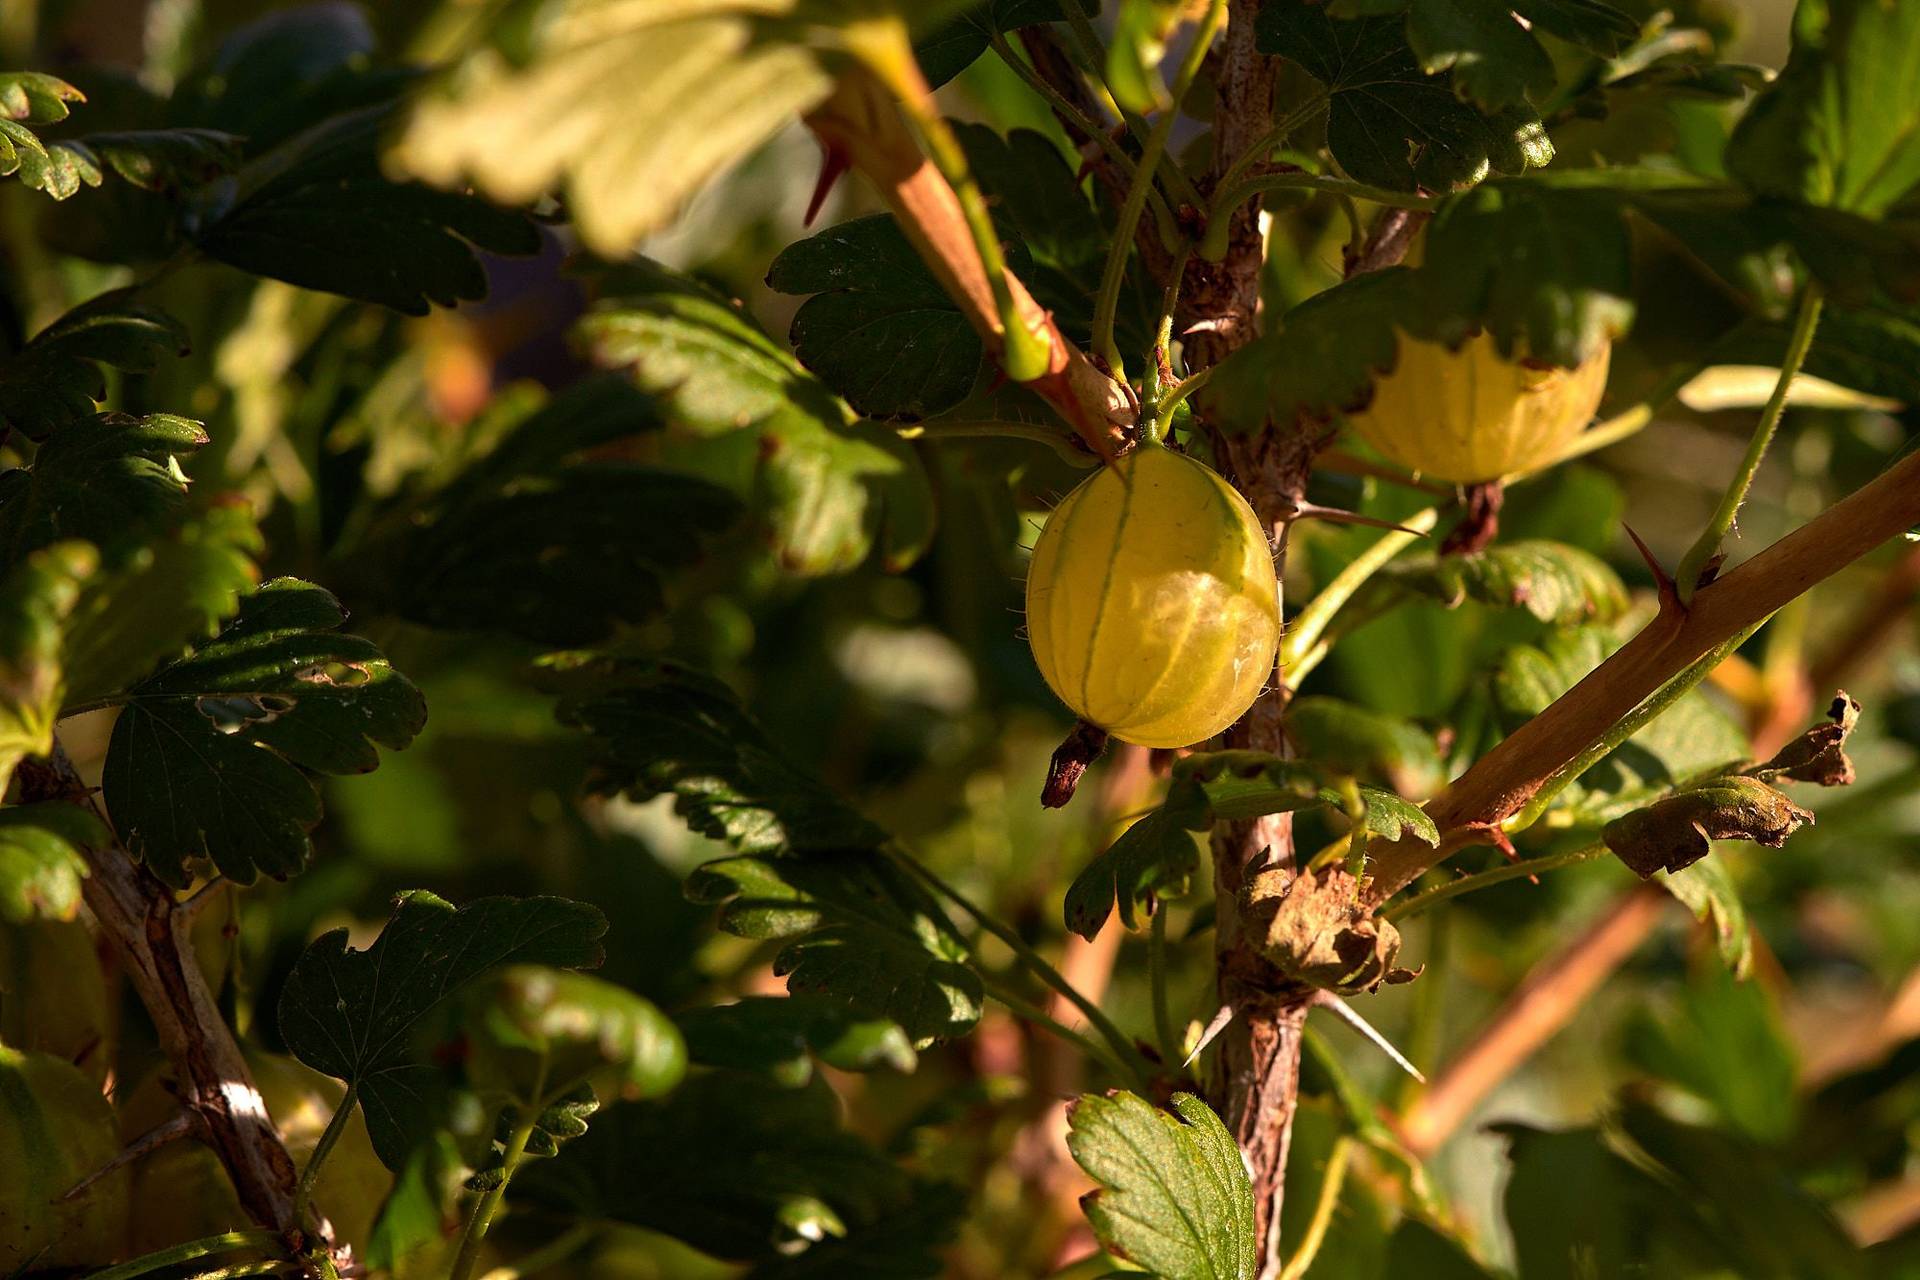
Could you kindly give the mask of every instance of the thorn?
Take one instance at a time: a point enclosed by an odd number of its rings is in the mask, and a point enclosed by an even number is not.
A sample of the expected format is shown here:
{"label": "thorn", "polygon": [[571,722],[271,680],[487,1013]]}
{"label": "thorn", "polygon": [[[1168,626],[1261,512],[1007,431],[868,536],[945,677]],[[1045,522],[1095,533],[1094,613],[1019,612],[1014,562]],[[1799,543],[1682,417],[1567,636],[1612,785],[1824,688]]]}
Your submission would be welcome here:
{"label": "thorn", "polygon": [[1383,519],[1366,516],[1342,509],[1323,506],[1311,502],[1299,501],[1291,504],[1291,514],[1287,517],[1288,521],[1303,519],[1320,519],[1330,522],[1362,525],[1405,533],[1426,538],[1426,533]]}
{"label": "thorn", "polygon": [[840,147],[823,141],[822,146],[823,151],[822,166],[804,217],[803,226],[811,227],[838,179],[850,169],[851,164],[849,154]]}
{"label": "thorn", "polygon": [[224,888],[228,883],[224,875],[217,873],[185,899],[178,902],[175,910],[191,921],[218,897],[218,891]]}
{"label": "thorn", "polygon": [[1623,523],[1623,527],[1656,580],[1661,615],[1684,616],[1688,606],[1680,599],[1674,580],[1631,526]]}
{"label": "thorn", "polygon": [[1234,1013],[1231,1005],[1222,1005],[1207,1025],[1193,1049],[1182,1063],[1182,1069],[1189,1067],[1207,1047],[1211,1044],[1233,1019]]}
{"label": "thorn", "polygon": [[1382,1034],[1341,998],[1329,991],[1320,990],[1313,999],[1314,1006],[1327,1008],[1381,1051],[1396,1065],[1421,1084],[1427,1084],[1426,1077]]}
{"label": "thorn", "polygon": [[83,1177],[59,1196],[58,1201],[73,1201],[97,1182],[154,1150],[175,1140],[198,1135],[201,1125],[199,1117],[188,1111],[182,1110],[130,1143],[106,1163]]}

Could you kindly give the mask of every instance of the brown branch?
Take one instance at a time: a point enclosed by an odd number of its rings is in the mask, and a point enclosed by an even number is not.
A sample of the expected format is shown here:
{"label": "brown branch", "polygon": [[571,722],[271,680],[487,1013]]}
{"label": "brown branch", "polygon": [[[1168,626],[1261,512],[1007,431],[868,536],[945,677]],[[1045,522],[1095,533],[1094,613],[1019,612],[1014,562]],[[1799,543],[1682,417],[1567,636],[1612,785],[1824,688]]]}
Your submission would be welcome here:
{"label": "brown branch", "polygon": [[[872,184],[947,293],[958,304],[997,361],[1005,339],[990,282],[955,190],[921,150],[894,100],[877,82],[858,70],[843,76],[830,99],[806,119],[831,156],[842,156]],[[1009,272],[1005,274],[1022,327],[1046,337],[1050,357],[1042,375],[1023,384],[1054,406],[1094,452],[1110,459],[1122,445],[1137,413],[1130,392],[1100,369],[1065,335],[1020,281]]]}
{"label": "brown branch", "polygon": [[1455,1058],[1433,1077],[1431,1084],[1404,1113],[1397,1127],[1408,1148],[1422,1158],[1431,1154],[1473,1113],[1485,1096],[1569,1022],[1598,987],[1640,947],[1671,901],[1664,887],[1644,883],[1625,892],[1589,926],[1536,966]]}
{"label": "brown branch", "polygon": [[[85,900],[101,930],[114,947],[154,1025],[160,1043],[178,1077],[181,1102],[195,1119],[200,1134],[224,1164],[242,1207],[255,1222],[284,1234],[292,1247],[303,1247],[303,1233],[293,1210],[296,1170],[269,1116],[240,1049],[193,955],[189,919],[166,886],[117,847],[82,849],[90,871],[84,883]],[[67,799],[106,819],[57,742],[49,759],[23,762],[18,771],[23,800]]]}
{"label": "brown branch", "polygon": [[1448,837],[1437,851],[1413,839],[1377,847],[1365,898],[1376,906],[1468,840],[1463,833],[1491,830],[1526,804],[1548,777],[1595,742],[1650,695],[1721,642],[1763,620],[1790,601],[1920,521],[1920,453],[1901,460],[1874,481],[1695,594],[1689,607],[1668,607],[1620,649],[1565,694],[1490,751],[1429,806],[1429,812]]}

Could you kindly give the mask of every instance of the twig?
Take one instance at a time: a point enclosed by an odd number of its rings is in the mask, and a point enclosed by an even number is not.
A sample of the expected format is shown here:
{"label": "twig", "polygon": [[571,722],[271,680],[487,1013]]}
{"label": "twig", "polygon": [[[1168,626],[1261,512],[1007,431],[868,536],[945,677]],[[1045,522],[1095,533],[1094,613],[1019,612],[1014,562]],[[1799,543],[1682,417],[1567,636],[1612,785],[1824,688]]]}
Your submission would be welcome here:
{"label": "twig", "polygon": [[[1343,179],[1304,172],[1279,172],[1243,179],[1216,200],[1206,236],[1202,240],[1199,251],[1203,257],[1216,261],[1225,251],[1226,223],[1232,212],[1255,195],[1287,190],[1299,190],[1380,204],[1399,209],[1429,212],[1437,206],[1437,199],[1390,191]],[[1222,229],[1217,233],[1212,229],[1216,224]]]}
{"label": "twig", "polygon": [[180,1111],[132,1141],[107,1162],[80,1179],[57,1198],[63,1202],[76,1199],[103,1178],[171,1142],[198,1134],[201,1130],[200,1120],[193,1112]]}
{"label": "twig", "polygon": [[1763,411],[1735,477],[1729,485],[1705,530],[1682,558],[1675,576],[1681,600],[1689,602],[1700,585],[1702,576],[1717,558],[1781,420],[1793,382],[1805,360],[1818,326],[1822,308],[1822,294],[1817,283],[1810,282],[1803,286],[1793,329],[1774,389]]}
{"label": "twig", "polygon": [[1317,643],[1335,615],[1369,579],[1402,551],[1436,526],[1439,518],[1439,509],[1430,507],[1402,521],[1402,529],[1388,532],[1356,556],[1309,601],[1292,621],[1282,646],[1281,667],[1286,670]]}
{"label": "twig", "polygon": [[1532,877],[1541,873],[1599,859],[1609,853],[1605,844],[1596,844],[1558,853],[1507,863],[1442,884],[1395,903],[1380,912],[1379,917],[1386,921],[1397,922],[1419,914],[1442,902],[1514,879]]}
{"label": "twig", "polygon": [[94,1273],[88,1280],[130,1280],[201,1259],[248,1250],[276,1250],[285,1247],[277,1233],[269,1230],[257,1229],[232,1232],[201,1238],[139,1257],[117,1266]]}

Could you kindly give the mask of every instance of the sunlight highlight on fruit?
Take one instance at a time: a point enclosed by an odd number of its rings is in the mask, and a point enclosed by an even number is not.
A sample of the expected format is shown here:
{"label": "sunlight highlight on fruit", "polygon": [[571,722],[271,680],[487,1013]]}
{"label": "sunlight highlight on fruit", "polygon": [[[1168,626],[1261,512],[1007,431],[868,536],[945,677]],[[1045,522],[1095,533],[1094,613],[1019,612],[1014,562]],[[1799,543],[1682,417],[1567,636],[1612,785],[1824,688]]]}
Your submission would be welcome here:
{"label": "sunlight highlight on fruit", "polygon": [[1375,449],[1421,475],[1452,483],[1483,483],[1549,466],[1591,421],[1606,386],[1611,347],[1603,347],[1577,368],[1534,367],[1502,356],[1490,335],[1482,332],[1456,350],[1401,335],[1395,369],[1376,381],[1372,400],[1363,411],[1348,415],[1349,424]]}
{"label": "sunlight highlight on fruit", "polygon": [[1272,674],[1280,628],[1277,581],[1267,540],[1246,500],[1212,469],[1162,446],[1141,446],[1081,484],[1053,511],[1034,549],[1026,590],[1029,640],[1040,671],[1055,694],[1082,718],[1124,741],[1153,748],[1191,745],[1218,734],[1243,714]]}

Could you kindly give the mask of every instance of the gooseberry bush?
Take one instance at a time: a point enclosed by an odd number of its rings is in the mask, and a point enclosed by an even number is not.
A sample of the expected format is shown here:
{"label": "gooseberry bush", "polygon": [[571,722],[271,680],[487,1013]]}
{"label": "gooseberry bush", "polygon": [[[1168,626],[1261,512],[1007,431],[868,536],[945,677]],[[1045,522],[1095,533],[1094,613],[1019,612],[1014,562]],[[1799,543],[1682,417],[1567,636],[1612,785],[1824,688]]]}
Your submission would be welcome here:
{"label": "gooseberry bush", "polygon": [[1892,0],[732,0],[9,0],[0,11],[0,1041],[0,1273],[131,1277],[1165,1277],[1169,1280],[1641,1277],[1880,1280],[1919,1274],[1920,664],[1912,641],[1920,561],[1920,4]]}

